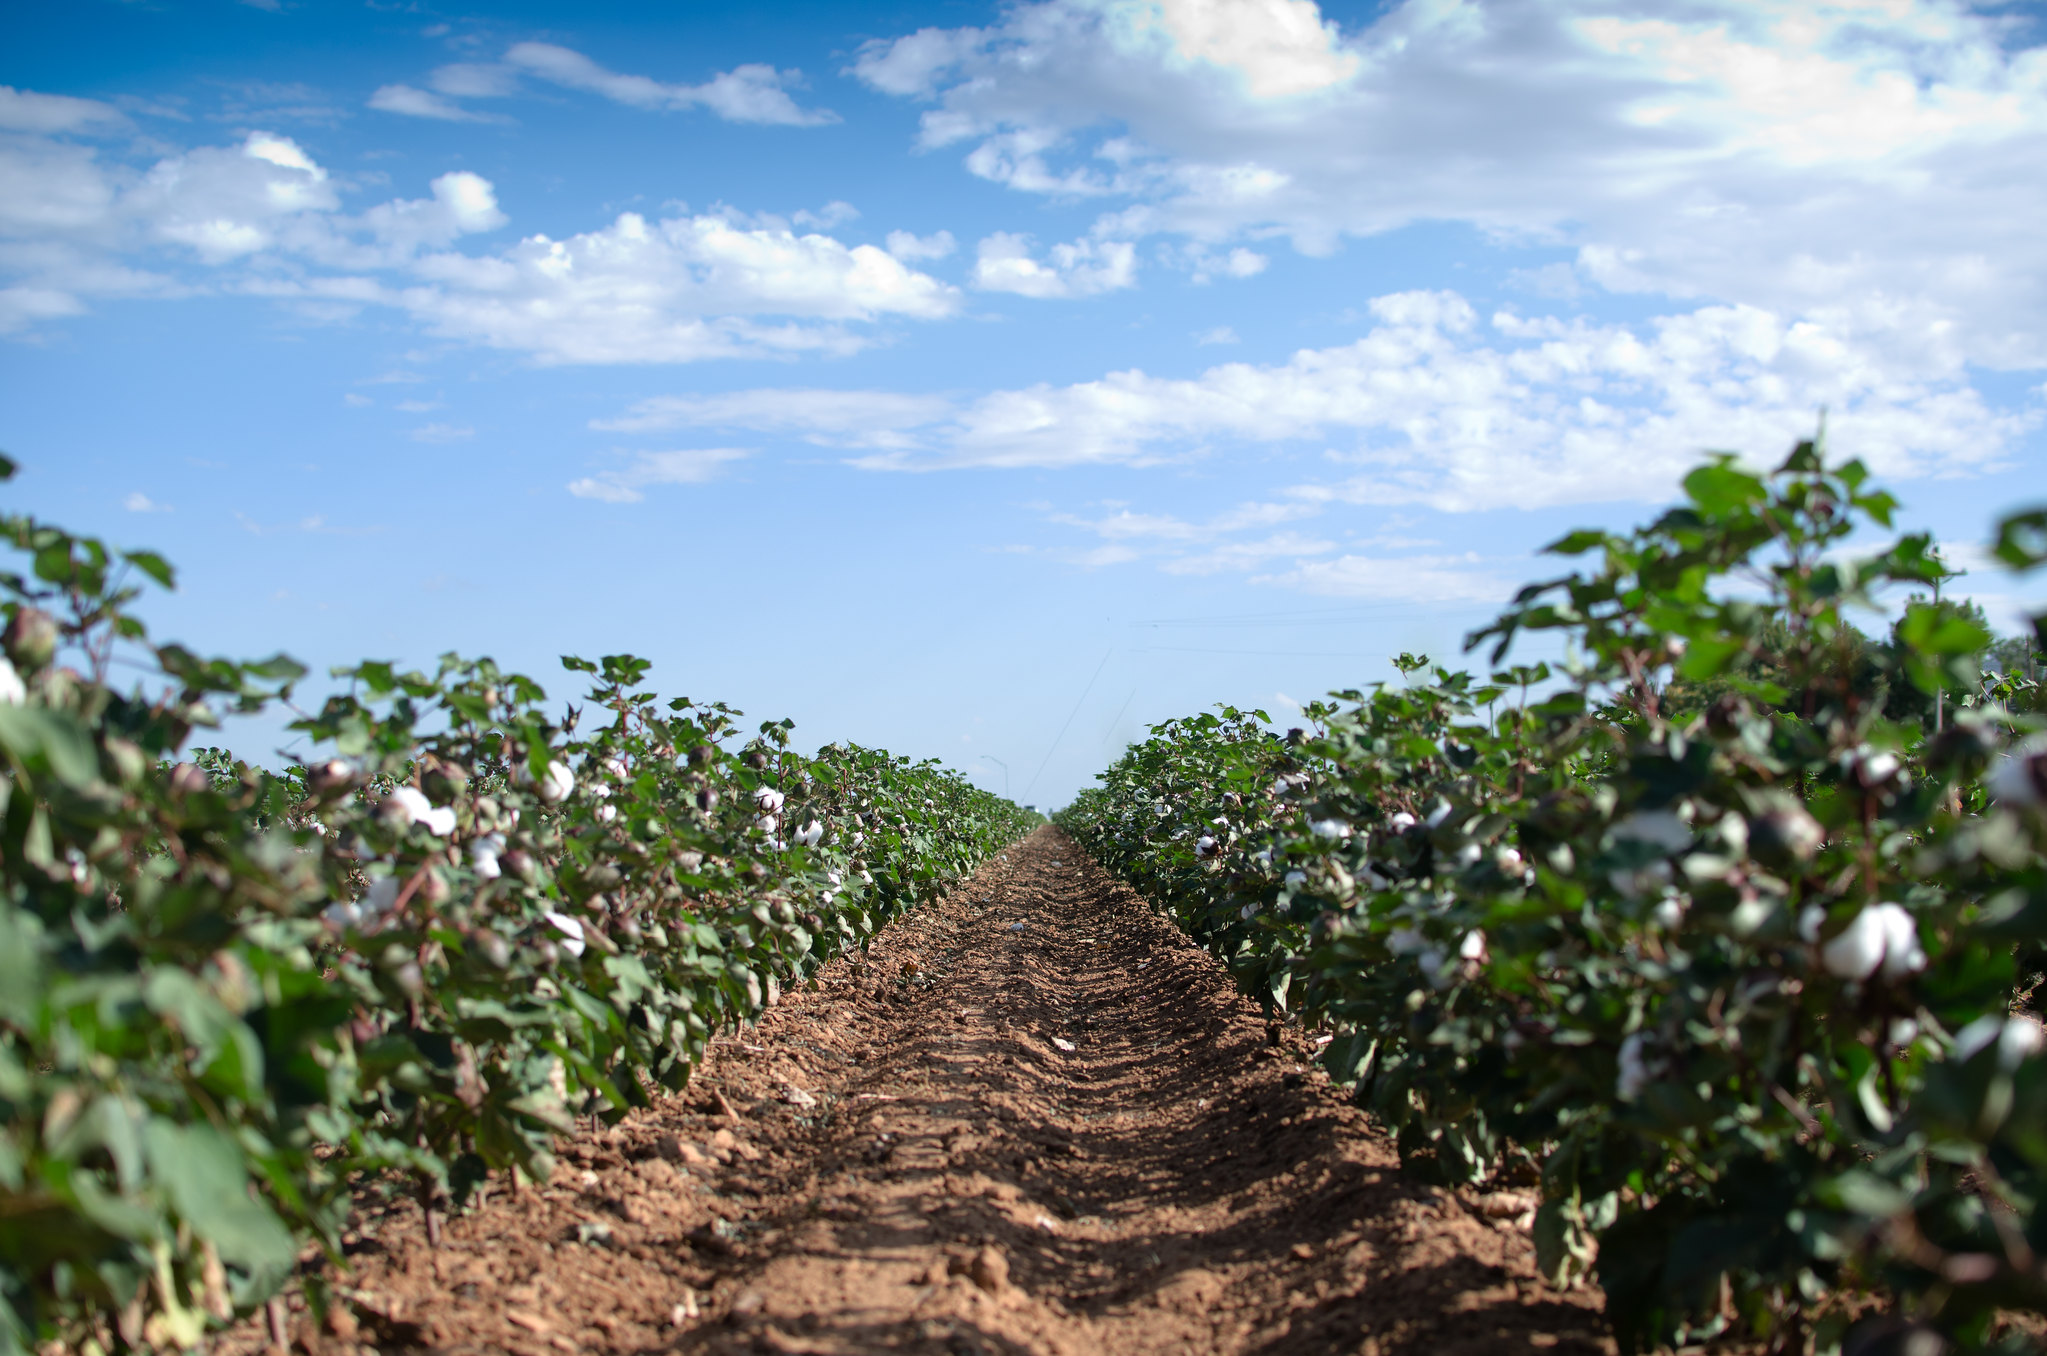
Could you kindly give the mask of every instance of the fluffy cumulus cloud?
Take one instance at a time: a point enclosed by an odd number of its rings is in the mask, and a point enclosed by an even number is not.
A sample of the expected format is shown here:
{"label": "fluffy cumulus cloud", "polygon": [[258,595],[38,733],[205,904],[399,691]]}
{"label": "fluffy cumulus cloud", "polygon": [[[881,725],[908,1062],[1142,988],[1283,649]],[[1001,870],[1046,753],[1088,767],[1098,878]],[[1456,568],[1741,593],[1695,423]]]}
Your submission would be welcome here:
{"label": "fluffy cumulus cloud", "polygon": [[520,42],[510,47],[499,62],[465,62],[440,67],[427,78],[428,89],[402,83],[381,86],[370,98],[370,108],[399,115],[447,121],[480,121],[493,117],[460,101],[503,98],[517,93],[528,80],[594,94],[613,102],[649,111],[704,109],[729,122],[794,126],[821,125],[839,120],[830,110],[802,108],[789,91],[802,85],[801,72],[754,63],[716,74],[701,84],[663,82],[649,76],[613,71],[582,52],[546,42]]}
{"label": "fluffy cumulus cloud", "polygon": [[1033,298],[1063,298],[1089,296],[1132,286],[1135,280],[1135,249],[1130,243],[1086,240],[1052,246],[1043,263],[1032,257],[1030,238],[998,231],[980,242],[973,277],[975,286],[983,290],[1012,293]]}
{"label": "fluffy cumulus cloud", "polygon": [[2047,237],[2032,229],[2047,203],[2047,48],[2021,48],[2015,21],[1957,0],[1708,0],[1651,12],[1602,0],[1402,0],[1367,25],[1341,32],[1307,0],[1041,0],[1012,7],[987,28],[930,29],[865,46],[852,69],[873,88],[924,103],[922,145],[962,148],[968,171],[1023,191],[1102,201],[1098,238],[1173,237],[1196,246],[1181,256],[1192,271],[1231,243],[1283,236],[1307,253],[1418,221],[1461,220],[1511,241],[1555,243],[1577,251],[1569,283],[1760,306],[1786,314],[1873,297],[1940,328],[1976,362],[2015,367],[2047,366]]}
{"label": "fluffy cumulus cloud", "polygon": [[854,464],[877,470],[1154,464],[1261,446],[1316,451],[1330,473],[1291,491],[1301,502],[1417,503],[1448,511],[1662,498],[1705,448],[1755,449],[1767,456],[1809,430],[1823,407],[1842,443],[1891,478],[1993,466],[2036,416],[1992,410],[1970,384],[1959,346],[1933,343],[1911,317],[1877,306],[1794,320],[1750,306],[1706,306],[1634,326],[1481,313],[1454,292],[1405,292],[1374,299],[1369,330],[1352,344],[1300,351],[1283,364],[1226,363],[1183,378],[1127,370],[1082,383],[999,390],[966,400],[884,393],[756,392],[645,405],[632,414],[648,427],[719,427],[789,433],[800,416],[803,437],[856,450]]}
{"label": "fluffy cumulus cloud", "polygon": [[[884,318],[938,318],[958,310],[959,292],[904,261],[937,250],[936,237],[895,253],[769,218],[720,213],[651,218],[632,213],[567,239],[535,234],[492,250],[464,249],[464,241],[509,225],[490,180],[465,170],[432,179],[428,195],[347,211],[346,189],[299,140],[258,130],[227,146],[198,146],[135,166],[78,137],[109,121],[103,106],[6,90],[0,117],[31,130],[0,137],[0,332],[83,312],[94,298],[217,290],[266,295],[331,314],[374,305],[407,311],[437,335],[521,353],[548,363],[670,363],[708,358],[853,351],[871,340],[859,327]],[[805,219],[824,226],[858,214],[836,202]],[[472,72],[457,87],[483,88],[489,76]]]}
{"label": "fluffy cumulus cloud", "polygon": [[638,453],[624,467],[574,481],[567,487],[574,496],[613,503],[635,503],[644,499],[646,489],[652,486],[702,483],[717,478],[728,464],[752,455],[747,449],[709,448]]}

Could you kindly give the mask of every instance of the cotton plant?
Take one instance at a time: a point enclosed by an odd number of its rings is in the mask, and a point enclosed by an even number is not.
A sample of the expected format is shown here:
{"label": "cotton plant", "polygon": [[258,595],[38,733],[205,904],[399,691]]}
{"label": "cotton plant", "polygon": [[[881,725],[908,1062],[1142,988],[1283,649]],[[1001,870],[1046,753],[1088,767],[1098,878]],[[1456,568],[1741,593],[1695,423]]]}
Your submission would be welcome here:
{"label": "cotton plant", "polygon": [[[1804,444],[1770,477],[1716,460],[1686,479],[1687,501],[1636,534],[1575,533],[1556,548],[1593,561],[1574,576],[1530,588],[1473,642],[1495,641],[1494,664],[1523,632],[1562,632],[1569,662],[1499,669],[1486,681],[1401,655],[1404,684],[1336,694],[1287,738],[1206,718],[1163,724],[1061,818],[1101,856],[1161,902],[1269,1008],[1333,1030],[1324,1063],[1382,1116],[1410,1169],[1454,1182],[1540,1181],[1537,1254],[1554,1279],[1596,1275],[1622,1343],[1632,1347],[1746,1332],[1788,1344],[1838,1342],[1849,1311],[1826,1296],[1879,1275],[1910,1313],[1967,1346],[1990,1342],[1996,1305],[2041,1308],[2040,1143],[2018,1127],[2047,1123],[2036,1022],[2004,1013],[2047,933],[2041,855],[2047,780],[2036,711],[2008,705],[2015,684],[1978,681],[1972,656],[1987,640],[1975,623],[1911,602],[1882,650],[1857,650],[1844,610],[1940,577],[1928,540],[1910,535],[1861,560],[1841,549],[1858,526],[1886,527],[1894,506],[1859,468]],[[1197,815],[1226,811],[1225,793],[1251,797],[1240,850],[1191,854],[1121,815],[1118,796],[1155,799],[1165,787]],[[1885,691],[1948,691],[1953,715],[1938,732],[1886,715]],[[2007,524],[1999,551],[2019,567],[2047,555],[2047,514]]]}

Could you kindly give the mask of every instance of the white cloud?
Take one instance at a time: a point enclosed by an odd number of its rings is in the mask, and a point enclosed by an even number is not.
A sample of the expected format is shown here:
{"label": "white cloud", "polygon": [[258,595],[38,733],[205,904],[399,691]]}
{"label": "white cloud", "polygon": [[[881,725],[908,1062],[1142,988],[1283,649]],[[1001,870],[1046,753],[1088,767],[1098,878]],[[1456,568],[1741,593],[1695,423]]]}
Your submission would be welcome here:
{"label": "white cloud", "polygon": [[94,127],[119,128],[129,120],[113,106],[95,100],[33,92],[0,84],[0,130],[46,134],[82,131]]}
{"label": "white cloud", "polygon": [[350,392],[343,395],[345,405],[355,408],[371,407],[374,403],[372,399],[357,393]]}
{"label": "white cloud", "polygon": [[1194,336],[1196,343],[1202,345],[1228,345],[1240,343],[1240,338],[1231,326],[1224,325],[1197,332]]}
{"label": "white cloud", "polygon": [[889,232],[886,238],[886,248],[891,255],[907,263],[912,263],[949,257],[956,249],[956,241],[949,231],[941,230],[930,236],[920,237],[908,231],[897,230]]}
{"label": "white cloud", "polygon": [[368,106],[375,110],[413,117],[447,121],[481,122],[489,120],[489,116],[466,109],[437,93],[402,84],[380,86],[371,96]]}
{"label": "white cloud", "polygon": [[1500,572],[1495,563],[1470,553],[1399,556],[1369,556],[1348,554],[1329,560],[1299,562],[1292,571],[1253,577],[1252,582],[1271,584],[1319,595],[1442,604],[1473,603],[1505,605],[1519,584],[1520,575]]}
{"label": "white cloud", "polygon": [[927,147],[963,144],[968,172],[1028,192],[1114,200],[1095,238],[1177,237],[1208,248],[1282,235],[1307,254],[1416,222],[1460,221],[1512,242],[1544,241],[1576,249],[1581,284],[1753,305],[1791,316],[1868,299],[1920,312],[1976,363],[2047,367],[2047,239],[2032,227],[2047,211],[2047,47],[2018,48],[2013,20],[1952,0],[1707,0],[1617,18],[1608,0],[1401,0],[1363,26],[1340,33],[1302,0],[1043,0],[1011,6],[989,27],[924,31],[864,47],[851,69],[875,89],[928,102],[919,139]]}
{"label": "white cloud", "polygon": [[[722,212],[651,219],[631,212],[600,228],[560,239],[535,234],[492,254],[456,250],[460,239],[508,224],[490,180],[466,170],[435,177],[426,198],[390,200],[351,216],[343,211],[343,187],[297,139],[258,130],[232,146],[199,146],[132,168],[77,144],[31,134],[0,140],[0,333],[84,312],[93,297],[228,289],[274,298],[324,318],[343,317],[368,306],[406,310],[436,335],[527,354],[548,363],[668,363],[721,357],[851,353],[873,341],[861,328],[887,318],[941,319],[960,308],[959,292],[873,245],[848,245],[820,231],[800,233],[779,219]],[[173,267],[168,275],[134,268],[126,260],[154,254]],[[832,202],[808,219],[845,221],[853,208]]]}
{"label": "white cloud", "polygon": [[1130,243],[1084,240],[1052,246],[1046,264],[1032,259],[1029,236],[997,232],[980,241],[974,273],[974,285],[982,290],[1008,292],[1039,299],[1089,296],[1134,285],[1135,251]]}
{"label": "white cloud", "polygon": [[1414,291],[1374,299],[1369,332],[1351,344],[1301,351],[1282,364],[1225,363],[1184,379],[1123,370],[1088,382],[993,391],[971,399],[762,391],[638,407],[634,415],[684,425],[794,432],[781,401],[802,412],[801,436],[862,451],[853,464],[877,470],[1148,464],[1281,444],[1323,449],[1339,478],[1297,488],[1303,502],[1421,503],[1448,510],[1660,499],[1705,448],[1733,448],[1769,458],[1809,431],[1823,406],[1836,443],[1892,479],[1997,466],[2034,416],[1994,412],[1970,383],[1966,363],[1910,314],[1875,305],[1797,321],[1755,307],[1709,306],[1632,326],[1524,318],[1507,311],[1483,318],[1458,294]]}
{"label": "white cloud", "polygon": [[641,502],[646,487],[668,484],[697,484],[716,478],[727,464],[753,455],[749,449],[709,448],[638,453],[629,467],[573,481],[567,488],[574,496],[616,503]]}
{"label": "white cloud", "polygon": [[625,432],[649,432],[685,427],[735,428],[800,437],[822,445],[863,448],[906,448],[916,446],[915,431],[947,419],[954,408],[946,397],[887,392],[804,389],[766,389],[710,396],[656,397],[636,403],[623,417],[591,421],[594,429]]}
{"label": "white cloud", "polygon": [[172,511],[171,507],[152,500],[148,495],[138,491],[126,495],[122,502],[123,508],[129,512],[142,513],[167,513]]}
{"label": "white cloud", "polygon": [[414,441],[432,444],[446,444],[464,441],[473,438],[475,431],[472,427],[441,422],[434,422],[414,429],[410,435]]}
{"label": "white cloud", "polygon": [[790,97],[786,87],[800,83],[800,73],[751,63],[719,74],[701,85],[667,84],[645,76],[612,72],[582,53],[552,44],[522,41],[506,52],[505,63],[523,72],[561,86],[595,93],[612,101],[651,110],[703,107],[730,121],[782,125],[815,125],[838,121],[837,115],[827,110],[804,110]]}

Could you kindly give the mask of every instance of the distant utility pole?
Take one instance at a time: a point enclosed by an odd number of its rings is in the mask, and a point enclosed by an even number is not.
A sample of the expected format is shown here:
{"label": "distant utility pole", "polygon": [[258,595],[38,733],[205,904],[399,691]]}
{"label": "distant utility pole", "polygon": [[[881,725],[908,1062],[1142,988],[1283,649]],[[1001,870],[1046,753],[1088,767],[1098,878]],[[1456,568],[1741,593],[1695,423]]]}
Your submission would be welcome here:
{"label": "distant utility pole", "polygon": [[988,755],[980,755],[982,760],[994,763],[1003,769],[1004,777],[1004,798],[1009,799],[1009,786],[1008,779],[1009,771],[1006,764],[1001,760]]}

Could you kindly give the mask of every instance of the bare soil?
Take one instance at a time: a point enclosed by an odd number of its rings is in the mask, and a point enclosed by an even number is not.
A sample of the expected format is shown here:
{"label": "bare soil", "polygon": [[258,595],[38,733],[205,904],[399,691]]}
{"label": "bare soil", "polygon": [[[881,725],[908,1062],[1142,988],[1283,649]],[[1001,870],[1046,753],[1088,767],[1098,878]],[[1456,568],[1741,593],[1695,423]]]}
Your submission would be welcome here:
{"label": "bare soil", "polygon": [[1221,968],[1056,830],[1043,828],[951,892],[888,928],[862,957],[842,958],[740,1035],[720,1039],[684,1094],[567,1144],[550,1185],[495,1189],[429,1247],[415,1207],[366,1213],[350,1242],[352,1270],[333,1279],[354,1307],[317,1331],[301,1307],[289,1321],[295,1343],[324,1356],[368,1348],[476,1352],[1124,1353],[1613,1351],[1594,1295],[1543,1286],[1512,1202],[1447,1193],[1402,1178],[1385,1137],[1309,1062],[1310,1051],[1282,1032],[1280,1045]]}

